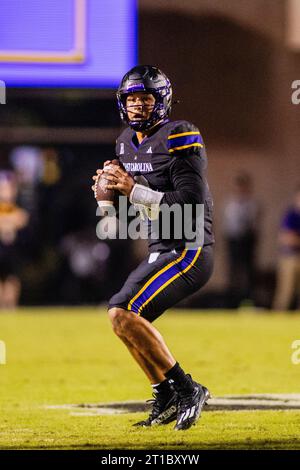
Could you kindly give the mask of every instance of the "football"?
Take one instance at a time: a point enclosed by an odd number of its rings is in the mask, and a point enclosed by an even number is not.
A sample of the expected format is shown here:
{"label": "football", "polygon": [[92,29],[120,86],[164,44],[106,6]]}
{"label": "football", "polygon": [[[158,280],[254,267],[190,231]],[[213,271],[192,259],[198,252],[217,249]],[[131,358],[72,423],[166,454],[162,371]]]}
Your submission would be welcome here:
{"label": "football", "polygon": [[[95,197],[98,203],[99,207],[104,208],[110,206],[116,206],[118,201],[119,191],[114,190],[105,188],[108,183],[109,185],[109,181],[103,172],[95,182]],[[114,159],[108,164],[103,168],[113,168],[114,164],[120,166],[119,160]]]}

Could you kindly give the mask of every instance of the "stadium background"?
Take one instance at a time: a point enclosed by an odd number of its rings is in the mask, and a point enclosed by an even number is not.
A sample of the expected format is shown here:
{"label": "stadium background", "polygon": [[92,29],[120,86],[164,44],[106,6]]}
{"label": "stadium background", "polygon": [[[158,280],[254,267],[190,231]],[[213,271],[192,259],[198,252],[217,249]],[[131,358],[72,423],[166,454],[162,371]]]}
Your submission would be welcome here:
{"label": "stadium background", "polygon": [[[299,108],[291,103],[291,83],[300,76],[299,42],[299,23],[293,24],[298,1],[271,0],[237,1],[224,2],[219,0],[185,1],[184,5],[179,1],[140,0],[138,4],[138,63],[155,63],[169,75],[173,85],[175,97],[181,103],[173,107],[172,118],[184,118],[193,122],[200,128],[206,142],[209,159],[208,177],[215,204],[216,260],[214,275],[200,295],[190,302],[191,307],[223,307],[231,305],[226,297],[227,261],[222,230],[223,201],[231,191],[233,178],[241,171],[245,171],[253,178],[255,197],[260,201],[263,211],[260,225],[257,255],[257,288],[255,305],[269,308],[274,292],[278,229],[281,215],[291,198],[299,177]],[[95,205],[90,188],[90,177],[104,160],[114,156],[114,141],[120,130],[120,122],[113,89],[85,88],[7,88],[7,105],[0,107],[0,160],[2,169],[11,166],[12,154],[22,152],[21,146],[30,146],[29,153],[42,152],[43,165],[42,175],[30,194],[26,189],[20,192],[20,201],[31,213],[31,238],[27,244],[21,276],[23,284],[21,304],[28,305],[61,303],[66,304],[95,304],[106,300],[118,287],[142,255],[144,248],[116,242],[100,245],[93,251],[95,258],[84,261],[84,240],[92,249],[96,223]],[[69,253],[73,246],[82,248],[76,259]],[[118,263],[120,251],[123,255],[122,265]],[[119,277],[113,276],[117,265]]]}
{"label": "stadium background", "polygon": [[[117,41],[119,30],[109,31],[99,52],[108,71],[114,74],[109,87],[69,85],[58,81],[54,87],[30,86],[6,86],[6,104],[0,104],[0,174],[15,167],[19,180],[18,204],[29,212],[30,219],[17,262],[22,284],[20,306],[14,311],[0,310],[0,449],[300,449],[299,370],[300,364],[299,315],[268,311],[274,295],[280,221],[299,181],[300,126],[300,106],[292,104],[292,81],[300,79],[300,0],[139,0],[135,27],[134,0],[128,0],[133,25],[122,30],[128,40],[124,44]],[[119,340],[113,335],[106,313],[106,301],[145,253],[145,242],[99,241],[96,236],[96,205],[90,188],[95,170],[114,155],[114,142],[121,129],[115,96],[118,79],[135,62],[155,64],[170,77],[178,104],[173,107],[172,117],[190,120],[200,128],[208,149],[208,177],[215,204],[216,263],[213,277],[202,291],[159,319],[157,325],[183,367],[208,386],[215,398],[250,399],[243,412],[221,407],[204,413],[199,424],[180,437],[170,426],[144,430],[132,427],[145,413],[103,413],[97,404],[116,402],[119,407],[129,400],[139,404],[149,397],[149,385]],[[233,298],[227,293],[228,263],[223,228],[225,199],[232,193],[234,177],[245,172],[253,179],[255,197],[262,207],[256,259],[255,295],[249,299],[241,295]],[[109,6],[106,12],[111,20],[125,18],[124,0],[85,0],[93,6]],[[272,395],[266,409],[258,409],[253,405],[257,393],[262,400],[267,394],[285,394],[280,408]],[[84,4],[84,0],[44,0],[43,5],[59,5]],[[4,29],[0,28],[0,80],[4,80],[3,47]],[[22,8],[25,2],[18,0],[0,0],[0,7],[14,5]],[[24,77],[19,71],[15,78],[20,83]],[[0,102],[4,96],[0,81]],[[3,26],[10,30],[2,15]],[[32,6],[38,0],[28,0]],[[116,57],[122,49],[125,55]]]}

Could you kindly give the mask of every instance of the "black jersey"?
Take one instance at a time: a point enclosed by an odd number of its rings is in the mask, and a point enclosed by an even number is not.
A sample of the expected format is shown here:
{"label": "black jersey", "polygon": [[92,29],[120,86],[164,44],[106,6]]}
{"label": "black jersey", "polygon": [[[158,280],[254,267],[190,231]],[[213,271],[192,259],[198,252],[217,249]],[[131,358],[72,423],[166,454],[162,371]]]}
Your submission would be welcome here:
{"label": "black jersey", "polygon": [[[116,145],[116,155],[128,173],[134,177],[142,175],[146,178],[150,188],[165,193],[159,205],[188,204],[204,204],[204,246],[214,243],[212,228],[212,199],[205,176],[207,161],[204,143],[197,127],[187,121],[171,121],[167,120],[154,128],[152,132],[139,144],[135,132],[129,127],[124,130],[117,140]],[[165,251],[184,248],[187,242],[191,242],[183,235],[180,240],[171,236],[167,238],[148,239],[150,252]],[[149,220],[149,225],[153,224]]]}

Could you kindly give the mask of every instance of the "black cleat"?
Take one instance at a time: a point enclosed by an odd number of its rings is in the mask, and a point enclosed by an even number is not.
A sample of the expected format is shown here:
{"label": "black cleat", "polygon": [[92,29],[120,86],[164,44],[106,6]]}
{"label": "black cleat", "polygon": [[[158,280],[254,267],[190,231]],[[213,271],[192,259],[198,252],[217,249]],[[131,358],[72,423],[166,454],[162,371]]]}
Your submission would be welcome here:
{"label": "black cleat", "polygon": [[201,412],[208,399],[210,398],[210,394],[207,388],[201,385],[196,382],[193,382],[194,386],[194,391],[191,393],[181,394],[178,405],[177,422],[174,428],[176,430],[184,430],[188,429],[197,422],[200,417]]}
{"label": "black cleat", "polygon": [[161,393],[153,393],[154,400],[147,400],[152,403],[152,409],[148,418],[145,420],[136,423],[132,426],[148,427],[151,426],[167,424],[177,419],[177,415],[178,395],[175,390],[171,395],[164,395]]}

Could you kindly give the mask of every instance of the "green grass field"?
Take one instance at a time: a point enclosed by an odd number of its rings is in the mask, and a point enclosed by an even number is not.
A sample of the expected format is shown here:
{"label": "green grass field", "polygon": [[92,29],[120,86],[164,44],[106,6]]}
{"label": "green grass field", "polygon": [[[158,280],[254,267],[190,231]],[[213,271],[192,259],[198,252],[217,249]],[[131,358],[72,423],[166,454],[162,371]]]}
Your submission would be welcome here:
{"label": "green grass field", "polygon": [[[150,389],[145,378],[123,345],[113,334],[104,311],[93,309],[20,309],[17,313],[0,314],[0,340],[5,342],[7,350],[7,363],[0,366],[0,449],[184,449],[300,449],[300,411],[232,411],[204,412],[196,426],[185,432],[173,432],[173,425],[147,429],[132,428],[132,424],[145,415],[141,413],[104,416],[72,416],[67,409],[46,409],[45,405],[56,405],[150,399]],[[291,363],[292,341],[300,338],[300,317],[296,314],[268,314],[245,312],[199,312],[169,311],[155,324],[163,334],[171,350],[182,366],[210,389],[214,396],[229,394],[274,393],[300,393],[300,365]]]}

